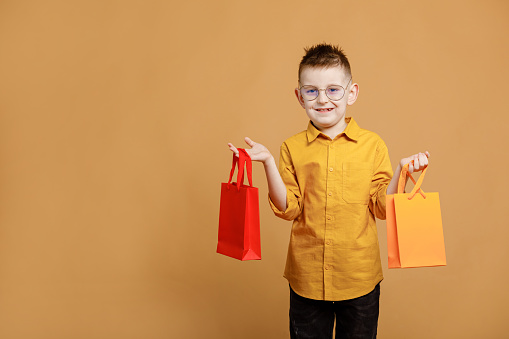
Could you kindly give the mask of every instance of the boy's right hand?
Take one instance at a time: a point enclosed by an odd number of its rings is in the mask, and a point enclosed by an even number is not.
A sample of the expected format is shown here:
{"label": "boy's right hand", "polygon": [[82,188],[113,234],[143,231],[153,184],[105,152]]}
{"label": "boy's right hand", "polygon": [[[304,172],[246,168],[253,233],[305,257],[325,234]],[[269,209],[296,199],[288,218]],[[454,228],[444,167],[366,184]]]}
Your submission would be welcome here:
{"label": "boy's right hand", "polygon": [[[251,139],[246,136],[245,141],[252,149],[246,149],[246,151],[250,157],[254,161],[259,161],[265,164],[269,160],[272,158],[272,155],[268,149],[264,146],[251,140]],[[240,155],[236,147],[232,143],[227,143],[231,151],[234,152],[237,157]]]}
{"label": "boy's right hand", "polygon": [[[263,163],[266,174],[268,185],[269,194],[270,198],[277,208],[282,211],[286,211],[287,207],[287,190],[276,165],[273,157],[269,150],[264,146],[251,140],[250,138],[246,137],[245,141],[252,149],[245,149],[252,161],[258,161]],[[230,149],[238,158],[239,154],[238,150],[232,143],[227,143]]]}

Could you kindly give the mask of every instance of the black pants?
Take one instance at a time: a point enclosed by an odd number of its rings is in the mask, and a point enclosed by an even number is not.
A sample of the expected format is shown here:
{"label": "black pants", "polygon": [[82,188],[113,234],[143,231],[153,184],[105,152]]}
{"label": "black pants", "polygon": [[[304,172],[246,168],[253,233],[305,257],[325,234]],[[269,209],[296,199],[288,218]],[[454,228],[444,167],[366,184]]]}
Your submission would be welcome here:
{"label": "black pants", "polygon": [[290,333],[292,339],[331,339],[333,335],[334,320],[336,317],[336,339],[348,339],[352,338],[365,339],[369,339],[376,338],[379,310],[380,284],[378,284],[373,291],[366,295],[355,299],[340,301],[325,301],[308,299],[298,295],[290,288]]}

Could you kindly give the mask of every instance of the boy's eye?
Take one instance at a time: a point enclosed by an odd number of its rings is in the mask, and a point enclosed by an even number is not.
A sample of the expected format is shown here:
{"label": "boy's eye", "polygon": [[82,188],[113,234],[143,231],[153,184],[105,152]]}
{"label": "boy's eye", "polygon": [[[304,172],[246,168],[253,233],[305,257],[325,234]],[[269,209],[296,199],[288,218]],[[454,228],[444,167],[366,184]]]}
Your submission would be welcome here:
{"label": "boy's eye", "polygon": [[329,87],[328,90],[329,93],[334,94],[339,92],[340,90],[339,88],[335,87]]}
{"label": "boy's eye", "polygon": [[316,88],[308,88],[310,89],[306,89],[305,92],[307,94],[313,95],[314,94],[318,91],[317,90]]}

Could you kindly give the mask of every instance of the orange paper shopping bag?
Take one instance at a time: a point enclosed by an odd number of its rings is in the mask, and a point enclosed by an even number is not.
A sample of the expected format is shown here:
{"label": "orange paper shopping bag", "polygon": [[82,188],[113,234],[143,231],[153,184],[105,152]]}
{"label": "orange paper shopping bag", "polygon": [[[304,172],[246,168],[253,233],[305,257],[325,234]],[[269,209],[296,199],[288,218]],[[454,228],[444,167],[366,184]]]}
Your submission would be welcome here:
{"label": "orange paper shopping bag", "polygon": [[[233,162],[228,183],[221,183],[221,192],[219,222],[217,253],[223,254],[241,260],[261,260],[261,255],[260,234],[259,205],[258,188],[252,186],[252,164],[251,159],[245,149],[239,149],[239,159],[233,154]],[[236,164],[238,164],[238,169],[237,182],[231,183]],[[246,165],[249,186],[243,184],[244,178],[244,165]]]}
{"label": "orange paper shopping bag", "polygon": [[[408,171],[408,163],[401,171],[398,184],[398,193],[386,196],[386,210],[388,253],[388,268],[401,268],[435,266],[446,266],[446,259],[442,223],[439,197],[439,193],[426,193],[422,191],[421,186],[428,168],[426,165],[417,182],[414,179]],[[407,175],[415,185],[411,193],[403,193]]]}

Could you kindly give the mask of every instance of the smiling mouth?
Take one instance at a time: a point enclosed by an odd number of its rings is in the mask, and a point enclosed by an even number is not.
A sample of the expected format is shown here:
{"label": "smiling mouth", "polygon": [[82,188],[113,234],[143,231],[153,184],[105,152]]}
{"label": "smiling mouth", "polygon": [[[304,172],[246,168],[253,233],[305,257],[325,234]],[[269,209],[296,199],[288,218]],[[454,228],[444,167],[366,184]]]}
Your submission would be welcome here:
{"label": "smiling mouth", "polygon": [[316,111],[321,112],[328,112],[334,109],[332,108],[323,108],[319,109],[315,109]]}

